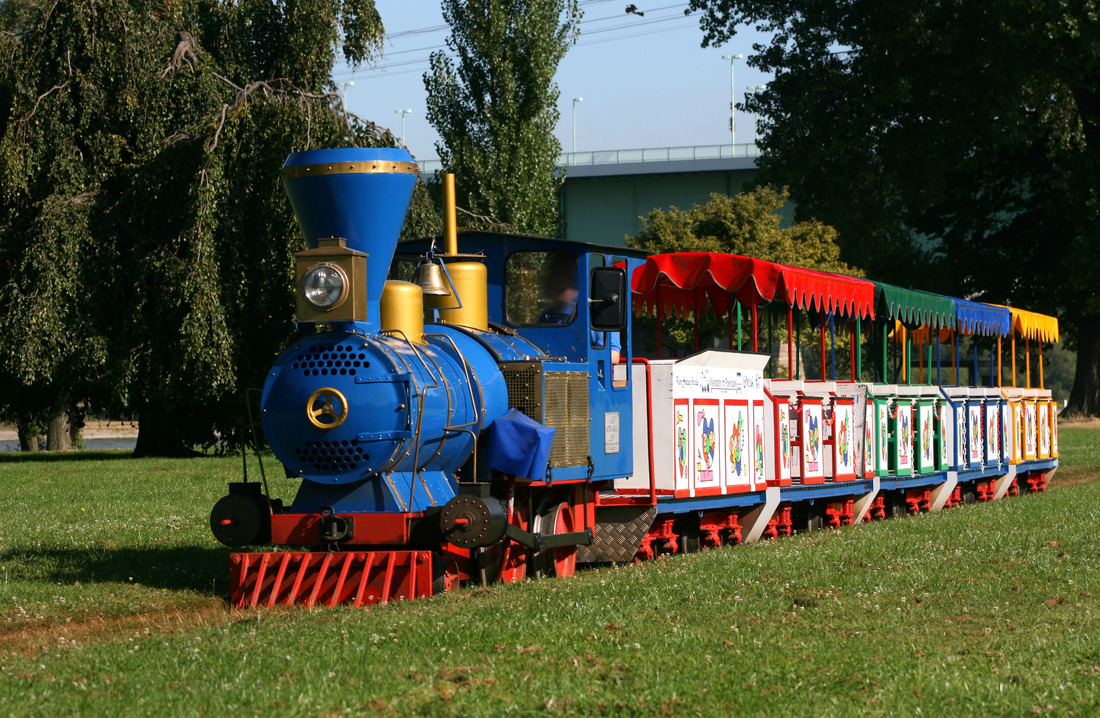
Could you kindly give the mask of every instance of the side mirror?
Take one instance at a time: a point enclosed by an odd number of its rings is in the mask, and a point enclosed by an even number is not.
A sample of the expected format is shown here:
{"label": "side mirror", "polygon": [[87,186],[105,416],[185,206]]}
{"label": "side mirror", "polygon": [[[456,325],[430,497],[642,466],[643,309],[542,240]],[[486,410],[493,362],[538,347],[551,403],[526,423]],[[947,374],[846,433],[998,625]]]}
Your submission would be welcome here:
{"label": "side mirror", "polygon": [[590,275],[590,293],[589,302],[591,319],[590,328],[595,331],[622,332],[626,327],[627,293],[626,271],[618,267],[598,267],[592,269]]}

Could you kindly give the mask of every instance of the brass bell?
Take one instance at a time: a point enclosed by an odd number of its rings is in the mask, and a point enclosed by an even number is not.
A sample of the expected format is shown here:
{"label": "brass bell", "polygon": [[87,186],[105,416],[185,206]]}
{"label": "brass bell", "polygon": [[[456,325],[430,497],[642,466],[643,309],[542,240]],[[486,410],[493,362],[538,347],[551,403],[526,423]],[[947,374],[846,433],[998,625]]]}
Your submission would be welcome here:
{"label": "brass bell", "polygon": [[421,288],[424,295],[443,296],[447,296],[451,294],[443,277],[441,264],[433,262],[425,262],[418,267],[416,282]]}

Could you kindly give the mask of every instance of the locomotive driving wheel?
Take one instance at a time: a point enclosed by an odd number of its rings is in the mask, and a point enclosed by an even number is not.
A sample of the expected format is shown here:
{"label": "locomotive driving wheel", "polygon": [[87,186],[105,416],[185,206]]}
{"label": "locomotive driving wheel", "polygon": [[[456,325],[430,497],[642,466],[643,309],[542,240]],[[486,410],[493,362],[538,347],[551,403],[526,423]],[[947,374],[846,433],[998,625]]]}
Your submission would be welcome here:
{"label": "locomotive driving wheel", "polygon": [[[526,576],[526,569],[528,554],[527,548],[506,538],[502,545],[499,578],[503,583],[515,583],[522,582]],[[525,503],[517,501],[509,522],[521,530],[528,530],[530,525],[528,508]]]}
{"label": "locomotive driving wheel", "polygon": [[[534,563],[537,577],[546,577],[550,576],[565,577],[575,575],[577,552],[576,545],[546,549],[535,555]],[[562,502],[536,517],[535,532],[544,535],[568,533],[576,531],[574,511],[568,502]]]}

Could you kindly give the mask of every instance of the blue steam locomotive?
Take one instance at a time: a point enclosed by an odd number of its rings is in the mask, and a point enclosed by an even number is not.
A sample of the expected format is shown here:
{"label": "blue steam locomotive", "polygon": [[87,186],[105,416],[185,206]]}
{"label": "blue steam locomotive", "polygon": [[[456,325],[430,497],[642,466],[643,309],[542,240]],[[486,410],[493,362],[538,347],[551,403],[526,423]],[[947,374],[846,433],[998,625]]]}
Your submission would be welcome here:
{"label": "blue steam locomotive", "polygon": [[[214,536],[229,547],[274,546],[230,553],[234,605],[371,603],[438,593],[464,582],[520,581],[529,576],[570,575],[579,562],[619,562],[921,510],[1043,487],[1057,466],[1056,413],[1047,390],[978,383],[943,385],[914,381],[911,349],[899,382],[887,383],[888,359],[884,352],[880,382],[863,382],[854,362],[850,381],[828,380],[824,352],[825,324],[876,317],[878,285],[744,258],[692,254],[649,257],[642,251],[518,235],[455,231],[452,177],[444,183],[445,230],[440,248],[433,239],[397,244],[418,171],[405,150],[356,148],[308,151],[290,155],[281,176],[308,247],[296,255],[297,321],[303,337],[280,356],[267,377],[260,405],[264,435],[288,475],[302,479],[297,495],[286,506],[257,482],[236,482],[210,513]],[[822,332],[821,381],[764,378],[768,355],[742,349],[741,317],[747,310],[757,350],[757,309],[778,302],[816,317]],[[632,356],[634,311],[698,313],[704,305],[730,321],[730,346],[675,361]],[[1005,330],[1049,334],[1050,319],[1013,309],[950,303],[954,336],[1008,336]],[[884,348],[905,330],[935,329],[937,347],[948,317],[900,317],[908,305],[892,287],[894,303],[878,307]]]}

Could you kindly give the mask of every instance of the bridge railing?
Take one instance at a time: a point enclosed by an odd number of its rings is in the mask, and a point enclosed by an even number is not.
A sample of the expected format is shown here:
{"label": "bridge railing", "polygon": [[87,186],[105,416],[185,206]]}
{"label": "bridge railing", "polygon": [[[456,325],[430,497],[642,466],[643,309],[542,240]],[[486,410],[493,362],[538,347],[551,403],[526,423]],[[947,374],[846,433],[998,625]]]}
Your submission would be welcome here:
{"label": "bridge railing", "polygon": [[[589,152],[561,153],[558,164],[565,167],[619,164],[647,162],[682,161],[741,158],[752,158],[760,155],[756,143],[745,143],[734,145],[714,145],[593,151]],[[439,172],[443,167],[438,159],[431,159],[419,163],[422,172],[427,173]]]}

